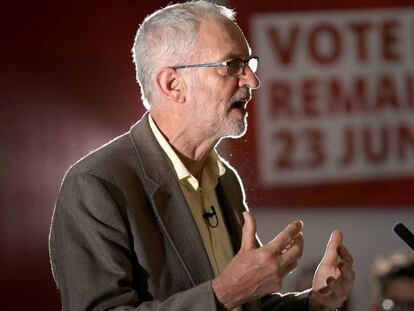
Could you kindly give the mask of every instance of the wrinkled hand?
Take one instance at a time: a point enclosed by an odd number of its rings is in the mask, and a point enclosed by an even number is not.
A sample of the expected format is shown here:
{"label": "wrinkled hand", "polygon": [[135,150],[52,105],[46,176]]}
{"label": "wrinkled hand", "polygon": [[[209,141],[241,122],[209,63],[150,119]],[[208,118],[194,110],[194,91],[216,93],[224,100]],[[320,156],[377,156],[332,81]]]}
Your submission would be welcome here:
{"label": "wrinkled hand", "polygon": [[290,224],[278,235],[273,240],[261,247],[257,248],[255,234],[256,236],[256,226],[254,216],[247,212],[242,213],[245,221],[242,231],[242,236],[241,247],[239,251],[220,275],[215,278],[212,282],[213,290],[219,303],[227,309],[232,309],[248,301],[259,298],[267,294],[280,290],[284,276],[296,268],[298,259],[301,257],[303,249],[303,237],[301,231],[303,224],[301,221],[295,221]]}
{"label": "wrinkled hand", "polygon": [[340,307],[350,294],[352,289],[354,278],[354,272],[352,267],[353,259],[347,249],[342,244],[343,237],[341,231],[334,231],[331,235],[330,239],[327,245],[325,253],[323,258],[318,266],[314,276],[312,287],[309,298],[309,310],[314,311],[324,311],[335,310]]}

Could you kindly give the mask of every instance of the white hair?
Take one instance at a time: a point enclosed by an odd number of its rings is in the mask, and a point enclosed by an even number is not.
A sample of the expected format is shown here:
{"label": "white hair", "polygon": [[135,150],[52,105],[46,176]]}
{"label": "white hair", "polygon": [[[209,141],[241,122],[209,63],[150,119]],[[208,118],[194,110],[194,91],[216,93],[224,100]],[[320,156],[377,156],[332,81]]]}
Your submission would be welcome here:
{"label": "white hair", "polygon": [[154,12],[146,17],[136,33],[134,44],[132,50],[133,62],[135,63],[136,75],[136,79],[140,86],[142,99],[145,107],[149,110],[152,101],[158,94],[155,82],[155,76],[157,69],[166,66],[172,66],[192,61],[198,56],[193,54],[198,38],[198,30],[202,20],[206,18],[215,18],[219,20],[227,19],[235,22],[235,12],[225,7],[205,1],[194,1],[185,3],[173,4]]}

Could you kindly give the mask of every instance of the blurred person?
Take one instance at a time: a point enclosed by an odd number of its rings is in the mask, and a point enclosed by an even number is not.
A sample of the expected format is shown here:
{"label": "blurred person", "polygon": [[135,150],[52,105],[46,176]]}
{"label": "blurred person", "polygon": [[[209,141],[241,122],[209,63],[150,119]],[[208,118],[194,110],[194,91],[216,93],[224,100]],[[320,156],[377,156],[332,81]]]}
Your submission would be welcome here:
{"label": "blurred person", "polygon": [[371,274],[371,284],[374,303],[371,310],[374,311],[414,311],[414,255],[402,253],[394,253],[387,256],[379,256],[374,262]]}
{"label": "blurred person", "polygon": [[70,168],[61,186],[53,215],[50,238],[50,254],[54,277],[60,291],[64,310],[251,310],[334,310],[349,296],[353,283],[352,257],[342,243],[342,233],[334,230],[327,245],[325,255],[315,273],[312,288],[302,293],[279,294],[284,276],[295,268],[303,250],[302,221],[292,222],[270,242],[262,246],[256,238],[255,218],[248,211],[241,181],[234,169],[216,153],[215,147],[223,137],[240,137],[245,133],[247,125],[246,105],[260,82],[255,74],[258,63],[234,18],[234,11],[205,1],[170,5],[148,16],[138,29],[133,49],[133,55],[144,106],[149,110],[129,131],[88,155]]}

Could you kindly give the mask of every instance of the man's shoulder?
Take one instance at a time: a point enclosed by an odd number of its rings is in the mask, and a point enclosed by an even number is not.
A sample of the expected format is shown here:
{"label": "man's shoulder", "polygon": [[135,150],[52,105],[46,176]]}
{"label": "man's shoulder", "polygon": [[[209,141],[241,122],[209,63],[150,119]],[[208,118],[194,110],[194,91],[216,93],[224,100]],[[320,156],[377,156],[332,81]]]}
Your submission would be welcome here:
{"label": "man's shoulder", "polygon": [[148,134],[147,126],[147,119],[146,114],[136,123],[132,126],[130,130],[106,143],[100,147],[92,151],[72,165],[69,169],[66,175],[73,174],[90,174],[98,177],[103,176],[109,176],[117,174],[125,174],[130,171],[135,171],[139,169],[139,164],[137,151],[137,147],[134,142],[139,139]]}
{"label": "man's shoulder", "polygon": [[89,174],[98,177],[108,177],[115,174],[121,174],[127,171],[136,169],[136,154],[133,143],[130,138],[130,133],[126,132],[94,150],[79,160],[70,167],[66,175],[67,176],[83,174]]}

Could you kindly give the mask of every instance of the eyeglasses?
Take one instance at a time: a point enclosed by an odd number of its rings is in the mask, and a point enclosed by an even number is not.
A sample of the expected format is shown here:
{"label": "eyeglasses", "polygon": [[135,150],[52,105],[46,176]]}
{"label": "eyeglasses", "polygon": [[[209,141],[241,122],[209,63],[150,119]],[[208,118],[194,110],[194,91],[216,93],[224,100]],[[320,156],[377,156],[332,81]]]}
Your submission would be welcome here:
{"label": "eyeglasses", "polygon": [[185,65],[179,65],[171,67],[177,69],[192,68],[197,67],[216,67],[227,66],[228,75],[236,77],[241,75],[247,65],[254,74],[257,71],[259,60],[258,56],[251,56],[244,60],[242,59],[235,59],[227,61],[222,62],[210,63],[201,64]]}
{"label": "eyeglasses", "polygon": [[393,300],[389,298],[384,298],[381,302],[381,306],[382,310],[389,311],[414,311],[414,302],[405,302]]}

